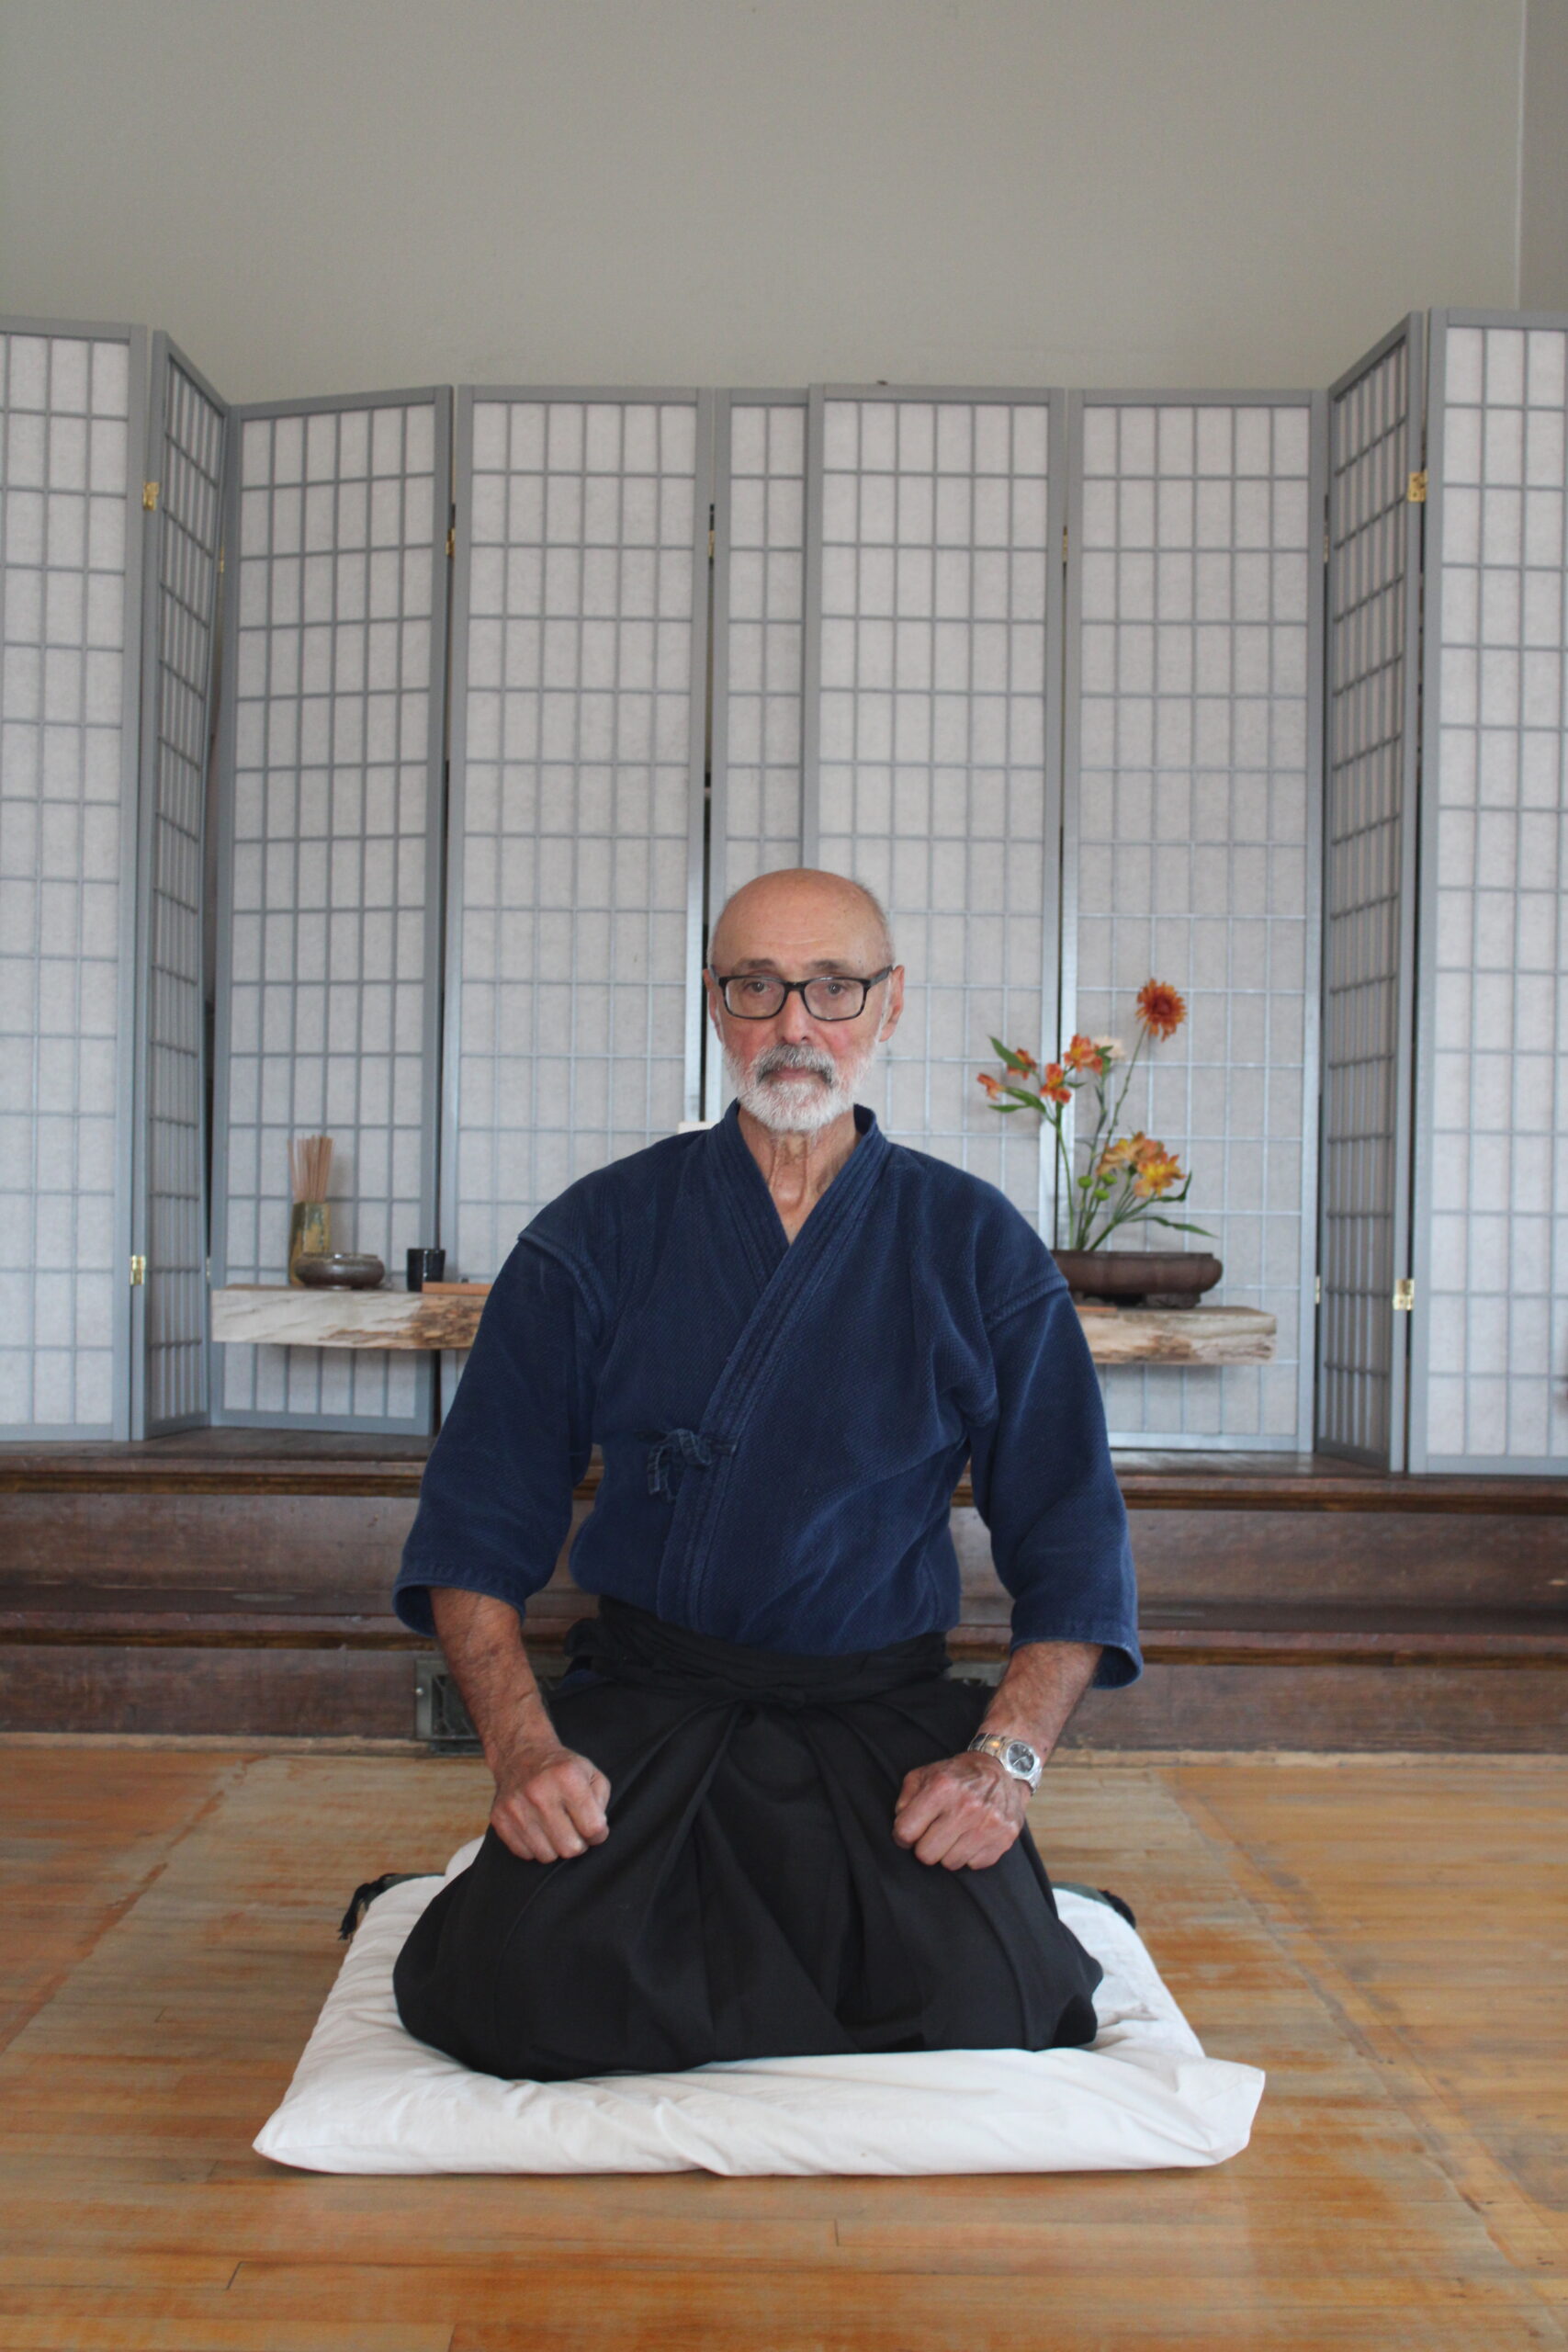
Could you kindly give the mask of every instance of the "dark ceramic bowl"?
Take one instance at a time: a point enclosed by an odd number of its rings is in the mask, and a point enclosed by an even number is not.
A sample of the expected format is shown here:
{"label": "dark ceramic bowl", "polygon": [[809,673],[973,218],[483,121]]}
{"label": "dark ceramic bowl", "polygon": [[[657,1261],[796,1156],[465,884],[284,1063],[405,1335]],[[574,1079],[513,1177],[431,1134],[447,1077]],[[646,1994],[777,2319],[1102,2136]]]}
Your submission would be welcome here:
{"label": "dark ceramic bowl", "polygon": [[300,1283],[309,1288],[366,1290],[377,1288],[384,1282],[386,1271],[383,1261],[372,1253],[304,1253],[295,1260],[294,1271]]}
{"label": "dark ceramic bowl", "polygon": [[1223,1262],[1204,1251],[1142,1251],[1105,1249],[1089,1251],[1059,1250],[1053,1253],[1074,1295],[1125,1306],[1195,1306],[1200,1296],[1222,1279]]}

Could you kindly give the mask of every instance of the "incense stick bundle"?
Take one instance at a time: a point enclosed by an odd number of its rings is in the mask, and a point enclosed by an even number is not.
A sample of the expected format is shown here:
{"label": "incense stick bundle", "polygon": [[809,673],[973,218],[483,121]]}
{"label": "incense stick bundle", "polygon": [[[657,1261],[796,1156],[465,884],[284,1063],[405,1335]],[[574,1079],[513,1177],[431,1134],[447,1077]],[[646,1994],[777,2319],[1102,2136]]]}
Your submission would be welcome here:
{"label": "incense stick bundle", "polygon": [[333,1155],[333,1138],[323,1135],[291,1138],[288,1145],[288,1151],[293,1199],[296,1203],[321,1202],[326,1198]]}

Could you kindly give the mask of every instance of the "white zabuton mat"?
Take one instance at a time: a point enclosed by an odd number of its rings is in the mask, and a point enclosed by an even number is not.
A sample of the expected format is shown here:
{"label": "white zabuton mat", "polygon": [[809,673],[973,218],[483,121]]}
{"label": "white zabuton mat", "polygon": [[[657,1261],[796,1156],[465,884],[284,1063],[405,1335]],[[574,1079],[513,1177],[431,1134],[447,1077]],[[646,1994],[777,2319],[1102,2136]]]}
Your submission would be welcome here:
{"label": "white zabuton mat", "polygon": [[[1061,1916],[1105,1968],[1096,2000],[1100,2033],[1088,2050],[935,2052],[727,2063],[665,2075],[616,2075],[547,2085],[477,2075],[408,2035],[396,2014],[391,1971],[404,1937],[443,1882],[431,1875],[391,1888],[369,1906],[285,2097],[254,2143],[265,2156],[300,2168],[346,2174],[660,2172],[700,2168],[722,2175],[998,2173],[1209,2165],[1245,2147],[1265,2080],[1258,2068],[1206,2057],[1135,1931],[1106,1905],[1058,1890]],[[469,1864],[478,1839],[454,1856],[447,1878]]]}

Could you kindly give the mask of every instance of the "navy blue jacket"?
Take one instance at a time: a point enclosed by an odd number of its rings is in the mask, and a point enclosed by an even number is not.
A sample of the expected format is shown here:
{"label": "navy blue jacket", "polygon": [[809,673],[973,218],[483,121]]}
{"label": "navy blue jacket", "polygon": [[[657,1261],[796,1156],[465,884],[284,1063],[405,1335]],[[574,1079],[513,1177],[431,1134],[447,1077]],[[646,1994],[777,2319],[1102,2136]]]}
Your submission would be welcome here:
{"label": "navy blue jacket", "polygon": [[1103,1644],[1097,1681],[1120,1686],[1140,1673],[1133,1560],[1094,1366],[1065,1281],[1037,1233],[994,1186],[931,1157],[888,1142],[868,1108],[856,1106],[857,1145],[790,1244],[732,1104],[716,1126],[669,1138],[580,1180],[533,1219],[492,1286],[466,1372],[429,1461],[394,1600],[405,1624],[431,1634],[430,1586],[459,1586],[523,1607],[550,1577],[593,1442],[603,1449],[602,1484],[570,1555],[573,1578],[586,1591],[617,1596],[677,1625],[739,1644],[817,1656],[863,1652],[957,1623],[961,1583],[949,1522],[952,1492],[967,1459],[999,1577],[1014,1598],[1011,1638]]}

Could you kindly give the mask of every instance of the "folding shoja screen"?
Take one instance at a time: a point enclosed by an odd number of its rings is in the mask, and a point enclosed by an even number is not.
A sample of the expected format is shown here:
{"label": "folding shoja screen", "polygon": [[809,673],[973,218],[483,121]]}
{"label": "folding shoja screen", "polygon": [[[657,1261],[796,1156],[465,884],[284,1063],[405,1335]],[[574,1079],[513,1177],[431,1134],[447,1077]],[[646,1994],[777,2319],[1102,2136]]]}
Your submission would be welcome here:
{"label": "folding shoja screen", "polygon": [[[715,539],[708,901],[710,922],[731,892],[757,875],[800,863],[802,815],[801,771],[804,687],[807,393],[721,394],[716,414]],[[709,1050],[705,1114],[715,1117],[725,1107],[720,1058]]]}
{"label": "folding shoja screen", "polygon": [[140,331],[46,324],[0,331],[0,1433],[10,1438],[130,1435],[130,1345],[138,656],[147,349]]}
{"label": "folding shoja screen", "polygon": [[996,1065],[989,1036],[1035,1051],[1054,1036],[1060,581],[1060,401],[1051,393],[909,392],[876,389],[813,395],[808,474],[803,859],[859,877],[884,898],[908,976],[904,1016],[881,1065],[862,1089],[891,1135],[985,1175],[1048,1230],[1049,1165],[1035,1124],[990,1112],[976,1073]]}
{"label": "folding shoja screen", "polygon": [[1323,1014],[1323,1113],[1316,1441],[1318,1448],[1398,1471],[1404,1466],[1409,1315],[1396,1305],[1395,1284],[1409,1276],[1410,1103],[1415,946],[1424,373],[1424,321],[1412,315],[1348,372],[1330,392]]}
{"label": "folding shoja screen", "polygon": [[453,696],[443,1239],[464,1279],[491,1278],[528,1219],[576,1177],[670,1134],[699,1111],[704,739],[712,403],[694,392],[489,392],[460,395]]}
{"label": "folding shoja screen", "polygon": [[1564,1116],[1563,896],[1568,806],[1564,718],[1564,591],[1568,579],[1568,320],[1434,314],[1428,424],[1426,654],[1423,690],[1423,821],[1416,1119],[1415,1265],[1410,1468],[1561,1473],[1568,1463],[1568,1143]]}
{"label": "folding shoja screen", "polygon": [[132,1433],[145,1435],[201,1424],[208,1414],[207,1223],[203,930],[205,808],[220,530],[225,406],[185,357],[161,334],[153,339],[150,425],[141,718],[141,797],[139,865],[137,1158],[134,1194],[135,1250],[145,1263],[145,1280],[133,1293]]}
{"label": "folding shoja screen", "polygon": [[1115,1367],[1103,1381],[1113,1442],[1213,1448],[1286,1448],[1311,1444],[1319,873],[1320,556],[1323,508],[1321,401],[1309,395],[1179,397],[1103,394],[1073,401],[1078,448],[1070,526],[1063,935],[1064,1028],[1135,1042],[1134,993],[1151,976],[1174,984],[1188,1001],[1188,1021],[1169,1043],[1145,1050],[1120,1125],[1163,1139],[1193,1173],[1188,1202],[1171,1214],[1209,1228],[1213,1241],[1136,1226],[1117,1235],[1126,1246],[1212,1248],[1224,1264],[1223,1297],[1278,1317],[1277,1353],[1272,1363],[1186,1372]]}
{"label": "folding shoja screen", "polygon": [[[333,1247],[374,1251],[397,1273],[408,1247],[433,1243],[435,1223],[437,1014],[450,396],[424,391],[237,411],[233,413],[225,636],[232,673],[223,739],[213,1274],[220,1283],[282,1282],[286,1270],[290,1197],[287,1149],[289,1136],[326,1131],[335,1142],[331,1193]],[[429,1428],[433,1383],[428,1358],[377,1351],[223,1348],[214,1412],[225,1420],[415,1431]]]}

